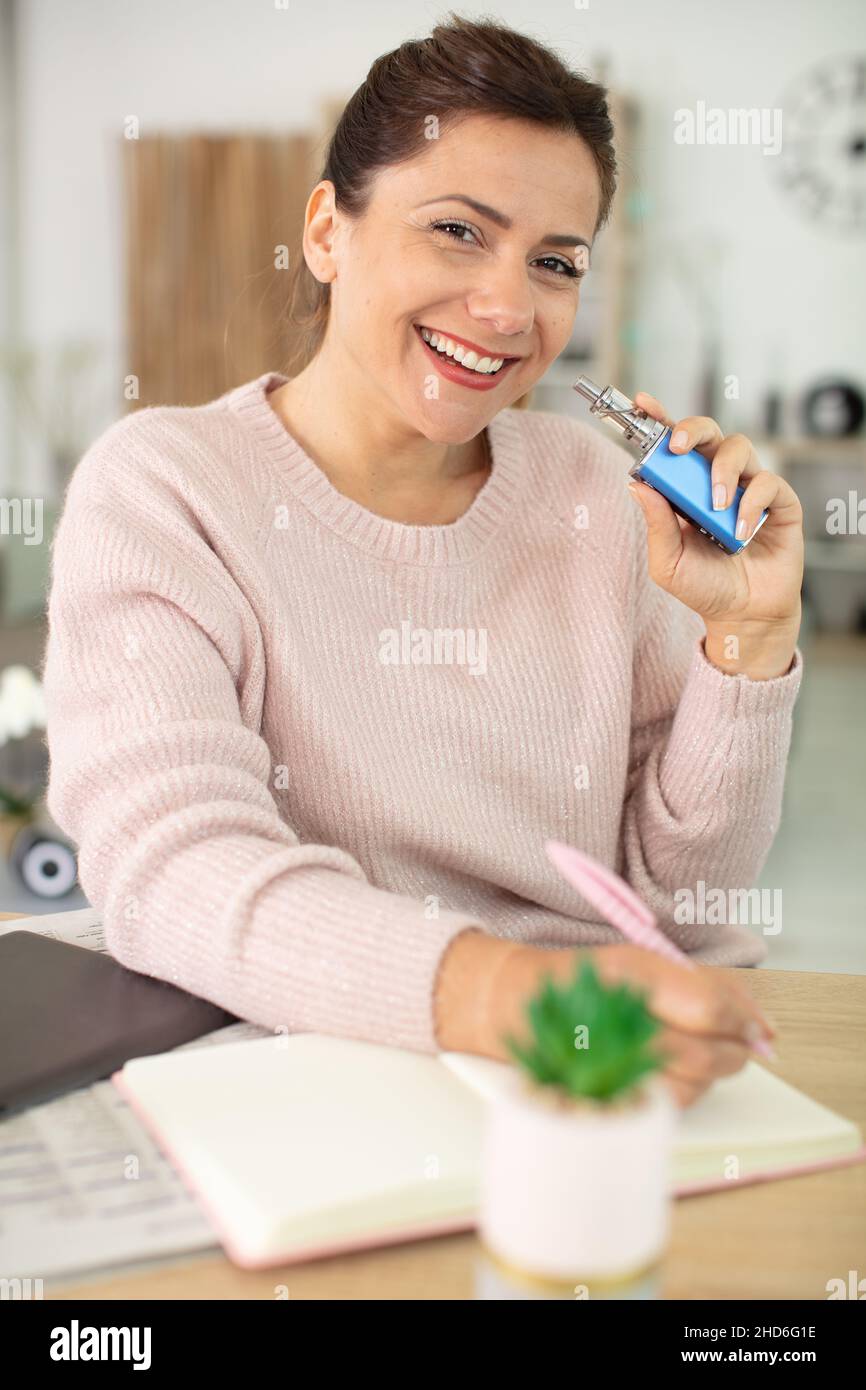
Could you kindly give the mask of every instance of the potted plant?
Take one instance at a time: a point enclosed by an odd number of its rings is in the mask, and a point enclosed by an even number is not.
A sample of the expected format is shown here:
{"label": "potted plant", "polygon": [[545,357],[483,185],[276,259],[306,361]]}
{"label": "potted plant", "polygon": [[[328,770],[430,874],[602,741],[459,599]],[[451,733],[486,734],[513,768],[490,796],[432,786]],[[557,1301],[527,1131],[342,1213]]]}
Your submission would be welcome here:
{"label": "potted plant", "polygon": [[27,737],[35,730],[45,728],[44,700],[41,686],[29,669],[23,666],[11,666],[0,672],[0,802],[0,853],[8,854],[16,834],[34,819],[39,793],[36,788],[37,778],[34,774],[34,761],[38,762],[38,773],[42,770],[41,762],[27,745]]}
{"label": "potted plant", "polygon": [[15,665],[0,672],[0,859],[6,858],[25,889],[40,898],[61,898],[71,891],[78,879],[75,849],[53,824],[44,804],[44,789],[48,755],[42,731],[46,728],[44,694],[41,684],[27,666]]}
{"label": "potted plant", "polygon": [[658,1072],[666,1059],[651,1044],[661,1025],[647,1007],[644,993],[623,984],[605,985],[589,960],[582,960],[570,981],[560,986],[548,975],[526,1009],[530,1032],[528,1040],[504,1039],[518,1066],[508,1085],[491,1101],[487,1113],[482,1156],[479,1225],[480,1244],[491,1263],[514,1282],[568,1289],[584,1285],[590,1293],[638,1280],[656,1265],[667,1241],[670,1200],[669,1162],[677,1110]]}

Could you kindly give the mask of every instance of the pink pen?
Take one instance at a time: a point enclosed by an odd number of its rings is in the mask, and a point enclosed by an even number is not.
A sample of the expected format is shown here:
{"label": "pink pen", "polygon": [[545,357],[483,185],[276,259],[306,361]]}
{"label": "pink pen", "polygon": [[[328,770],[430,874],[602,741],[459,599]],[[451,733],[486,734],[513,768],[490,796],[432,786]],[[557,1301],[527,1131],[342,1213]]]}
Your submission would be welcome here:
{"label": "pink pen", "polygon": [[[695,964],[658,928],[655,916],[623,879],[594,859],[563,843],[551,840],[544,845],[547,856],[563,877],[614,926],[632,943],[693,969]],[[752,1049],[760,1055],[774,1060],[775,1055],[769,1043],[760,1037],[751,1043]]]}

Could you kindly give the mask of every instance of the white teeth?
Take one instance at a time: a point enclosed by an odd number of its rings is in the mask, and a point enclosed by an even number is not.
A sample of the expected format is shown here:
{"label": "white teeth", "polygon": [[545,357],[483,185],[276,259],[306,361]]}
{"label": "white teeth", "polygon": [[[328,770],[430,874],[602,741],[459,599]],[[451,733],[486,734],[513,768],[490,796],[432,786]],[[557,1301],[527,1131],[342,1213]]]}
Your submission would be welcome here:
{"label": "white teeth", "polygon": [[486,356],[480,358],[476,352],[466,349],[462,344],[456,343],[444,335],[433,332],[421,326],[420,331],[424,341],[441,354],[449,356],[466,367],[476,371],[480,374],[492,374],[501,368],[505,359]]}

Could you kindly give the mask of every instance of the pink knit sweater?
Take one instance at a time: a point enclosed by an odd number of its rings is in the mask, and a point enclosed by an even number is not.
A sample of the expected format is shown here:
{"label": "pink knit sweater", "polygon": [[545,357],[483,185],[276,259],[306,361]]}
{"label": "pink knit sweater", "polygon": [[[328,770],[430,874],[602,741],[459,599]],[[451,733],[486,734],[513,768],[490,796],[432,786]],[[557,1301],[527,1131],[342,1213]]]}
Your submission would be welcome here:
{"label": "pink knit sweater", "polygon": [[621,872],[655,911],[664,929],[698,960],[751,965],[767,955],[760,929],[676,923],[676,890],[747,888],[759,873],[777,828],[801,652],[786,675],[764,682],[722,674],[703,655],[703,622],[648,579],[643,518],[627,493],[625,452],[582,423],[550,413],[503,410],[490,424],[494,470],[468,510],[453,525],[411,526],[381,518],[338,492],[283,426],[266,397],[286,376],[268,372],[204,406],[145,408],[112,424],[75,468],[53,545],[48,638],[44,663],[50,757],[49,810],[79,847],[80,883],[103,917],[110,952],[130,968],[172,981],[264,1026],[338,1034],[434,1052],[433,997],[439,964],[452,937],[469,927],[551,947],[622,939],[554,872],[542,849],[549,836],[578,846]]}

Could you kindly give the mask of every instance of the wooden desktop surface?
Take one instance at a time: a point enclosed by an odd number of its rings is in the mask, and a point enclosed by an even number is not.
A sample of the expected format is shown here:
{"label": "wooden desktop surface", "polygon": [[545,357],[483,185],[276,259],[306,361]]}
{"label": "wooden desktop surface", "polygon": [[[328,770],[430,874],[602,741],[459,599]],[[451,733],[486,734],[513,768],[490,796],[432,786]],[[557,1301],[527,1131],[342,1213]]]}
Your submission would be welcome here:
{"label": "wooden desktop surface", "polygon": [[[660,1277],[660,1296],[673,1299],[825,1299],[827,1281],[838,1277],[847,1282],[851,1269],[866,1278],[866,1164],[675,1201],[671,1239]],[[478,1243],[470,1232],[254,1272],[238,1269],[220,1255],[182,1257],[170,1265],[124,1276],[83,1278],[67,1283],[46,1279],[45,1297],[77,1299],[273,1299],[279,1285],[294,1299],[474,1299]],[[855,1122],[866,1137],[866,976],[759,969],[728,972],[746,985],[778,1026],[777,1063],[769,1065],[780,1077]]]}

